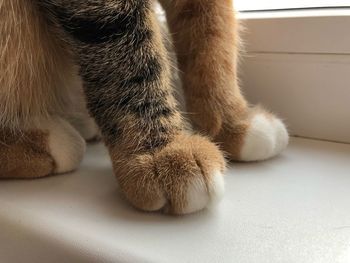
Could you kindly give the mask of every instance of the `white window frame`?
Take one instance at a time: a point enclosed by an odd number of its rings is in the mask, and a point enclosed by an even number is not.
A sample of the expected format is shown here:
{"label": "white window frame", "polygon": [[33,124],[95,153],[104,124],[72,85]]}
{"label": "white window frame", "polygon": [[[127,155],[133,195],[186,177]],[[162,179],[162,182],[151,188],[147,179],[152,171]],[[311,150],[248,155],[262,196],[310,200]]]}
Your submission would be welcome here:
{"label": "white window frame", "polygon": [[350,0],[281,0],[267,0],[263,1],[259,0],[234,0],[234,4],[237,10],[242,11],[256,11],[277,10],[308,9],[331,8],[345,8],[350,6]]}
{"label": "white window frame", "polygon": [[260,102],[286,119],[292,134],[305,137],[350,143],[350,9],[344,8],[340,9],[322,9],[246,12],[239,13],[238,17],[244,26],[242,37],[245,44],[245,52],[242,59],[241,75],[243,90],[251,102],[255,103]]}

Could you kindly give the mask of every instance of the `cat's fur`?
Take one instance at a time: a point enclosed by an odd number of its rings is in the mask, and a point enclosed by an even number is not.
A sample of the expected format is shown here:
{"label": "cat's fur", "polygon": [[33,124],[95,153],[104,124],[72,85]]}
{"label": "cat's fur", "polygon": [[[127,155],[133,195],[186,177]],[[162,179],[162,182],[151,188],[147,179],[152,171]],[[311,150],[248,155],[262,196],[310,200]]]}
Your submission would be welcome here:
{"label": "cat's fur", "polygon": [[[176,214],[184,214],[202,209],[217,199],[223,192],[223,177],[225,162],[222,152],[208,138],[219,144],[231,160],[250,161],[267,159],[279,153],[288,144],[288,134],[282,122],[270,113],[260,109],[251,109],[241,94],[237,80],[238,28],[231,0],[162,0],[178,60],[190,119],[197,130],[209,138],[193,134],[187,128],[176,105],[172,92],[170,63],[151,0],[0,0],[0,178],[35,178],[77,169],[86,145],[77,130],[85,131],[84,136],[86,140],[97,135],[93,120],[76,117],[75,99],[79,97],[81,83],[77,71],[82,79],[88,110],[98,125],[105,143],[109,150],[115,172],[122,190],[126,197],[134,206],[147,211],[161,210]],[[85,109],[79,109],[82,117]]]}

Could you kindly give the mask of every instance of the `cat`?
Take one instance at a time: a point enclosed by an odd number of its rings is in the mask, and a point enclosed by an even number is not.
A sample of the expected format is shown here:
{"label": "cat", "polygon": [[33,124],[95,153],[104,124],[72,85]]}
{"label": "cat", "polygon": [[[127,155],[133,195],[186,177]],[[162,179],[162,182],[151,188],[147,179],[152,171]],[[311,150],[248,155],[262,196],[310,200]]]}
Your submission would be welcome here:
{"label": "cat", "polygon": [[[258,161],[270,158],[280,153],[288,144],[288,132],[283,122],[270,112],[258,107],[250,107],[240,91],[237,75],[239,44],[239,26],[235,16],[232,0],[161,0],[176,54],[187,106],[188,116],[196,132],[191,131],[177,107],[173,94],[171,78],[172,67],[154,8],[155,1],[149,0],[0,0],[0,178],[36,178],[73,171],[77,169],[85,151],[85,141],[101,135],[110,155],[119,186],[128,201],[135,207],[145,211],[161,211],[172,214],[186,214],[198,211],[218,201],[224,192],[225,154],[228,159],[234,161]],[[87,111],[76,100],[83,97],[91,118],[87,116]]]}

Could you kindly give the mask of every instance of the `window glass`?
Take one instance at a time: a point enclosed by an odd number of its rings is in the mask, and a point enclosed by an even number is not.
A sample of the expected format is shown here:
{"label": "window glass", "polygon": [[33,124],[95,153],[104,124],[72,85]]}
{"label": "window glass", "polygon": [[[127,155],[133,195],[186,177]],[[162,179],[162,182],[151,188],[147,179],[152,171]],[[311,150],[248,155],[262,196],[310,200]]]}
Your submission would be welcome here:
{"label": "window glass", "polygon": [[240,11],[261,10],[290,9],[310,8],[335,7],[350,7],[350,0],[234,0],[236,9]]}

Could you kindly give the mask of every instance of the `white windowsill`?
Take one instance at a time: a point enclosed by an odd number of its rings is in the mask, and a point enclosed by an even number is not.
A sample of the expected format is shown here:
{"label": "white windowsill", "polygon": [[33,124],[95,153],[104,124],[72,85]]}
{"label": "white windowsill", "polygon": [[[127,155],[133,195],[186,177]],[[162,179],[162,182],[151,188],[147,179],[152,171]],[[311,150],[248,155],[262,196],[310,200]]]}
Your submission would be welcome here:
{"label": "white windowsill", "polygon": [[299,139],[292,139],[291,144],[281,156],[265,162],[242,164],[231,164],[226,176],[226,193],[222,202],[212,211],[204,211],[194,215],[182,217],[173,217],[152,213],[148,214],[137,211],[125,202],[119,193],[107,152],[101,145],[89,145],[87,154],[79,170],[71,174],[31,181],[3,181],[0,185],[0,262],[133,262],[257,262],[262,263],[293,262],[316,263],[344,263],[350,261],[350,213],[349,206],[350,194],[349,187],[350,183],[349,168],[350,145]]}

